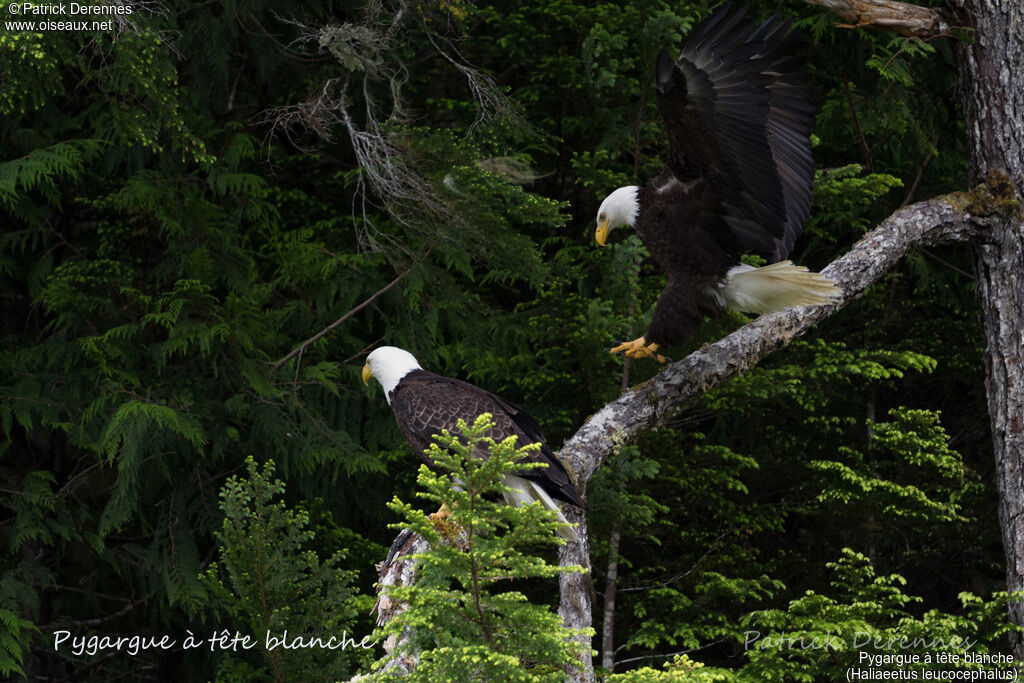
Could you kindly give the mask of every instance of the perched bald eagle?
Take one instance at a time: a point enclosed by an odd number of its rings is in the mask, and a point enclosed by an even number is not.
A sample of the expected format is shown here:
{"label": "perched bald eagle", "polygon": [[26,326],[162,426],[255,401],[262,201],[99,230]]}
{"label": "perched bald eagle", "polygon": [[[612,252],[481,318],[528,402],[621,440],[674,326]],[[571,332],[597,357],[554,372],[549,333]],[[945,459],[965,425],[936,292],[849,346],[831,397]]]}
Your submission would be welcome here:
{"label": "perched bald eagle", "polygon": [[[560,521],[568,523],[554,499],[583,508],[585,504],[571,482],[564,466],[546,444],[540,427],[536,420],[516,406],[493,394],[466,382],[424,371],[411,353],[399,348],[384,346],[370,353],[362,370],[362,380],[367,384],[371,377],[378,380],[393,411],[400,431],[412,447],[426,459],[425,451],[434,440],[433,436],[446,430],[456,435],[459,418],[470,424],[482,413],[491,413],[495,426],[485,435],[499,442],[510,436],[517,436],[517,447],[540,442],[540,449],[531,453],[524,461],[545,463],[548,467],[525,470],[520,475],[508,474],[503,482],[509,490],[505,495],[507,503],[519,506],[537,501],[547,508],[558,512]],[[567,527],[562,535],[568,540],[579,540],[572,527]],[[485,449],[479,449],[475,456],[485,458],[489,455]]]}
{"label": "perched bald eagle", "polygon": [[[658,104],[668,135],[669,157],[660,175],[645,187],[631,186],[616,189],[600,205],[595,239],[603,246],[611,229],[624,225],[633,226],[655,262],[668,277],[645,336],[610,349],[634,357],[655,357],[658,346],[688,341],[703,316],[719,314],[727,308],[759,314],[798,305],[824,305],[840,294],[832,281],[786,260],[810,210],[813,170],[809,139],[815,116],[802,59],[794,53],[802,38],[789,22],[772,17],[760,27],[742,20],[746,8],[723,5],[693,31],[678,60],[663,51],[654,68]],[[741,263],[741,252],[759,252],[771,264],[758,269]]]}

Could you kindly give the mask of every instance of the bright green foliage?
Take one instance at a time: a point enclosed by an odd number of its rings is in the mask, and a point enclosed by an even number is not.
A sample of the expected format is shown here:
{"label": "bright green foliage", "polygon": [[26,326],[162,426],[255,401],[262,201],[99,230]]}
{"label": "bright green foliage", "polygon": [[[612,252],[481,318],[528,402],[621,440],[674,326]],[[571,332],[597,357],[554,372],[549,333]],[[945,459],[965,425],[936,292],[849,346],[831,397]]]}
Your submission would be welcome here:
{"label": "bright green foliage", "polygon": [[669,508],[652,497],[645,491],[637,491],[637,482],[654,479],[660,475],[660,466],[657,460],[643,457],[635,444],[622,448],[608,465],[598,470],[588,486],[588,509],[592,510],[591,535],[601,539],[609,527],[634,535],[646,533],[658,517],[662,517],[670,512]]}
{"label": "bright green foliage", "polygon": [[914,77],[911,71],[913,60],[932,55],[936,51],[934,46],[920,39],[911,37],[895,37],[883,46],[876,47],[876,52],[866,61],[866,65],[876,70],[884,80],[896,82],[905,87],[914,86]]}
{"label": "bright green foliage", "polygon": [[326,641],[333,635],[339,641],[352,630],[356,609],[351,586],[353,572],[339,569],[345,553],[339,551],[323,562],[311,546],[316,534],[309,528],[309,513],[302,509],[291,510],[278,498],[285,493],[285,483],[274,478],[274,463],[269,460],[261,469],[250,456],[246,461],[247,478],[230,477],[222,489],[220,507],[225,516],[222,529],[217,534],[220,561],[209,564],[202,577],[222,609],[240,633],[251,634],[258,643],[248,659],[228,652],[218,668],[217,681],[247,680],[290,681],[306,678],[312,670],[320,672],[325,680],[343,679],[352,667],[353,654],[343,648],[320,647],[293,649],[266,646],[268,638],[319,637]]}
{"label": "bright green foliage", "polygon": [[[870,447],[877,452],[872,460],[881,471],[863,470],[868,458],[853,449],[840,448],[841,461],[811,461],[810,466],[824,475],[828,486],[817,499],[824,504],[841,503],[835,508],[837,513],[863,519],[869,514],[885,517],[943,521],[961,521],[959,500],[970,493],[964,480],[965,471],[961,456],[949,448],[947,436],[938,422],[938,415],[932,412],[896,409],[891,413],[892,422],[871,425]],[[870,511],[859,509],[857,504],[866,502],[871,506]]]}
{"label": "bright green foliage", "polygon": [[676,655],[659,669],[648,667],[639,668],[626,673],[609,675],[603,679],[603,683],[696,683],[729,682],[743,680],[740,676],[726,670],[707,668],[701,662],[692,660],[685,654]]}
{"label": "bright green foliage", "polygon": [[[734,670],[708,666],[684,654],[678,655],[661,669],[645,668],[606,677],[605,683],[669,683],[845,680],[849,667],[873,668],[880,671],[913,670],[943,671],[1012,668],[1008,666],[971,664],[962,661],[965,651],[975,655],[1002,652],[1004,638],[1013,628],[1005,623],[1004,613],[1010,596],[997,592],[985,601],[968,592],[960,593],[958,614],[934,609],[915,614],[913,608],[923,600],[905,592],[906,580],[898,575],[879,576],[865,556],[845,548],[839,561],[827,563],[832,575],[827,592],[808,591],[783,608],[752,612],[742,620],[744,628],[739,644],[746,663]],[[919,663],[900,666],[892,664],[870,666],[862,661],[861,654],[918,656]],[[935,656],[941,653],[959,656],[959,663],[939,662]]]}
{"label": "bright green foliage", "polygon": [[[397,499],[390,506],[403,517],[403,525],[427,538],[432,548],[416,556],[419,575],[413,586],[388,589],[392,599],[408,602],[409,607],[379,632],[380,639],[411,629],[415,636],[406,643],[407,651],[421,653],[418,665],[409,681],[562,681],[564,667],[577,657],[578,644],[571,639],[575,632],[563,626],[559,617],[547,606],[531,603],[521,589],[522,581],[532,579],[550,580],[563,573],[583,571],[580,567],[554,565],[537,552],[555,542],[560,524],[555,513],[536,503],[517,508],[491,499],[503,490],[503,476],[525,468],[516,462],[540,446],[534,443],[517,450],[514,436],[499,443],[483,436],[493,424],[490,414],[479,415],[471,427],[459,421],[461,435],[441,434],[426,454],[439,466],[436,474],[422,465],[416,482],[424,489],[418,495],[436,505],[447,505],[452,514],[447,521],[455,538],[450,542],[444,539],[427,514]],[[491,455],[485,460],[473,457],[473,451],[483,445]]]}
{"label": "bright green foliage", "polygon": [[[756,680],[771,681],[808,681],[845,679],[846,668],[859,664],[859,653],[920,655],[923,663],[891,668],[943,670],[978,669],[978,665],[936,663],[936,653],[949,653],[961,656],[967,651],[978,654],[1004,651],[1006,634],[1013,628],[1005,623],[1005,607],[1009,598],[1006,593],[995,593],[986,601],[966,592],[959,594],[961,614],[950,614],[934,609],[915,614],[914,606],[922,600],[905,592],[906,580],[898,575],[878,575],[865,555],[845,549],[840,560],[828,564],[833,576],[827,594],[810,591],[789,603],[785,610],[767,610],[753,613],[746,618],[745,648],[750,662],[740,671]],[[988,665],[987,669],[1003,667]]]}
{"label": "bright green foliage", "polygon": [[806,231],[817,238],[837,242],[841,235],[836,229],[837,226],[848,226],[861,233],[875,226],[864,213],[864,208],[879,200],[893,189],[902,186],[902,181],[891,175],[877,173],[862,175],[863,169],[859,163],[815,173],[814,200],[820,209],[806,227]]}
{"label": "bright green foliage", "polygon": [[[164,12],[135,12],[112,32],[0,31],[0,650],[3,672],[50,678],[134,678],[140,666],[170,680],[203,680],[265,669],[260,658],[227,660],[217,654],[72,657],[52,652],[52,630],[85,621],[104,634],[201,632],[227,614],[230,599],[198,579],[216,558],[222,517],[213,501],[227,477],[244,471],[244,455],[276,463],[290,510],[308,509],[319,558],[348,549],[337,570],[356,572],[349,590],[363,603],[373,599],[374,568],[393,538],[388,500],[412,496],[417,464],[378,389],[361,386],[358,371],[366,350],[383,342],[409,348],[429,370],[473,381],[528,409],[555,447],[601,406],[658,371],[652,362],[623,363],[603,350],[643,331],[665,279],[634,235],[618,229],[603,250],[592,242],[597,204],[613,187],[646,181],[659,171],[666,148],[650,68],[661,48],[676,49],[716,2],[529,0],[342,3],[257,1],[242,3],[163,3]],[[958,595],[968,589],[988,606],[1004,582],[971,254],[960,246],[918,249],[850,305],[605,463],[587,490],[598,625],[613,531],[620,532],[614,642],[617,675],[688,650],[690,658],[641,675],[721,676],[749,665],[742,649],[744,621],[753,610],[789,610],[809,591],[847,605],[828,566],[847,547],[870,557],[880,576],[902,575],[911,616],[963,613]],[[815,204],[793,260],[819,270],[900,205],[966,187],[965,136],[955,104],[952,41],[893,40],[889,34],[837,28],[830,12],[800,0],[751,0],[749,14],[791,16],[805,32],[817,120]],[[664,351],[675,360],[748,320],[732,314],[705,324],[690,345]],[[553,580],[511,583],[537,605],[555,603]],[[286,353],[379,293],[326,336],[280,364]],[[902,613],[890,610],[875,626],[890,629]],[[353,628],[368,634],[367,606]],[[996,619],[978,628],[996,634]]]}
{"label": "bright green foliage", "polygon": [[0,607],[0,673],[6,676],[24,675],[23,665],[25,644],[28,639],[28,633],[37,629],[33,623],[21,617],[14,611]]}
{"label": "bright green foliage", "polygon": [[[881,556],[914,576],[941,575],[951,537],[970,545],[980,520],[963,512],[985,493],[977,474],[968,468],[931,411],[893,410],[889,422],[867,422],[849,413],[863,408],[863,397],[909,375],[931,371],[936,361],[920,354],[846,349],[845,345],[818,340],[794,343],[787,355],[792,362],[770,361],[710,393],[691,419],[703,421],[709,432],[682,436],[679,427],[652,435],[641,442],[642,453],[658,462],[658,483],[630,493],[643,493],[675,512],[652,523],[642,522],[624,539],[620,567],[617,633],[626,634],[620,644],[650,650],[661,645],[675,651],[697,651],[717,641],[741,638],[743,614],[779,600],[795,579],[804,587],[823,580],[824,563],[854,538],[874,556]],[[775,540],[796,528],[816,539],[814,547],[793,555],[774,546]],[[821,565],[807,565],[811,556],[821,559]],[[618,464],[608,463],[607,477]],[[864,450],[847,445],[864,442]]]}

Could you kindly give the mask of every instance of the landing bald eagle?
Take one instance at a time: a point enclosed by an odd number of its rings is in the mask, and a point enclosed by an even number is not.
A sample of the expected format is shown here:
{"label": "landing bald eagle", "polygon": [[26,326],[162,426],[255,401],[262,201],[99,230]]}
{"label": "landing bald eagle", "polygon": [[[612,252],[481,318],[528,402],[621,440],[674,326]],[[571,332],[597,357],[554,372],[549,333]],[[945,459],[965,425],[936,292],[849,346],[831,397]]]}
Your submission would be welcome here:
{"label": "landing bald eagle", "polygon": [[[610,350],[632,357],[657,357],[658,345],[682,343],[691,337],[703,316],[719,314],[726,308],[762,314],[796,305],[824,305],[840,294],[832,281],[785,260],[801,230],[810,208],[813,170],[809,139],[815,118],[802,58],[794,53],[802,39],[790,22],[771,18],[759,27],[742,19],[746,8],[723,5],[695,29],[676,61],[663,51],[655,64],[655,84],[659,108],[668,134],[669,157],[661,173],[645,187],[631,186],[616,189],[600,204],[595,240],[603,246],[611,229],[624,225],[633,226],[656,264],[665,272],[668,281],[659,299],[646,335]],[[759,269],[741,263],[740,254],[751,250],[766,257],[771,264]]]}
{"label": "landing bald eagle", "polygon": [[[367,384],[371,377],[378,380],[393,411],[400,431],[412,447],[426,459],[425,451],[434,440],[433,436],[445,430],[456,434],[459,418],[470,424],[482,413],[491,413],[495,426],[485,435],[499,442],[512,435],[517,437],[517,447],[540,442],[540,449],[531,453],[524,461],[545,463],[547,467],[527,470],[517,475],[507,475],[503,483],[510,490],[504,495],[507,503],[519,506],[537,501],[547,508],[558,512],[560,521],[568,523],[553,498],[582,508],[586,505],[571,482],[564,466],[546,444],[540,427],[536,420],[514,405],[495,395],[471,384],[425,371],[410,352],[394,347],[380,347],[370,353],[362,370],[362,380]],[[572,527],[567,527],[562,535],[568,540],[579,540]],[[477,457],[489,457],[486,450],[478,449]]]}

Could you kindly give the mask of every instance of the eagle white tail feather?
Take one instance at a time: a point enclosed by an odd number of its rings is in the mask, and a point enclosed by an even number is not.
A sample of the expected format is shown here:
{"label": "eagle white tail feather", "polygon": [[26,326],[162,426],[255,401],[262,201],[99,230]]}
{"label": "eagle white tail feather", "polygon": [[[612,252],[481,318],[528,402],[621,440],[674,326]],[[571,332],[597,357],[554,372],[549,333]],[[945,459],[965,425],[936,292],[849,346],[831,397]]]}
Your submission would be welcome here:
{"label": "eagle white tail feather", "polygon": [[831,303],[840,297],[841,293],[835,283],[819,273],[809,271],[806,267],[794,265],[791,261],[785,260],[761,268],[745,265],[736,266],[728,271],[725,284],[714,294],[720,304],[730,309],[751,313],[766,313],[800,305],[821,305]]}
{"label": "eagle white tail feather", "polygon": [[518,476],[509,474],[505,476],[503,482],[508,490],[504,495],[506,502],[512,505],[521,506],[534,502],[540,502],[545,508],[556,511],[559,521],[570,526],[560,528],[559,535],[569,542],[578,542],[579,538],[574,526],[569,523],[556,502],[537,484]]}

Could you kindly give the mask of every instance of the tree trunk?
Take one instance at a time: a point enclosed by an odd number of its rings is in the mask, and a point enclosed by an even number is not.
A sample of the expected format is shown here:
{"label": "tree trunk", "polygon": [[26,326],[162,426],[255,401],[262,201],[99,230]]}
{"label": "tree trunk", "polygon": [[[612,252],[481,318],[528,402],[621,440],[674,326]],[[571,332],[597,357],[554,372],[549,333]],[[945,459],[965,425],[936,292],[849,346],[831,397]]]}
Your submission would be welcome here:
{"label": "tree trunk", "polygon": [[[579,538],[579,542],[569,542],[558,549],[558,558],[560,566],[577,565],[582,566],[586,571],[582,573],[567,573],[559,575],[560,603],[558,613],[567,627],[588,632],[592,627],[593,584],[592,582],[588,534],[585,513],[574,506],[564,506],[563,511],[569,522],[576,524]],[[591,638],[588,634],[576,637],[583,649],[579,667],[568,667],[566,673],[569,681],[580,683],[590,683],[594,681]],[[590,480],[589,474],[578,489],[585,492],[585,482]]]}
{"label": "tree trunk", "polygon": [[606,576],[602,626],[602,667],[610,672],[614,669],[614,634],[615,612],[618,572],[618,553],[621,537],[620,532],[617,528],[611,532],[609,543],[609,554],[608,567]]}
{"label": "tree trunk", "polygon": [[[1024,274],[1024,251],[1021,239],[1024,224],[1020,220],[1003,224],[993,236],[993,243],[977,245],[975,258],[978,281],[977,291],[986,341],[985,363],[987,392],[999,498],[999,516],[1006,559],[1006,579],[1008,592],[1024,590],[1024,483],[1024,373],[1022,350],[1024,343],[1024,293],[1020,280]],[[1010,622],[1024,627],[1024,602],[1017,600],[1009,604]],[[1010,638],[1016,659],[1024,658],[1024,641],[1021,633],[1013,633]]]}
{"label": "tree trunk", "polygon": [[[1024,405],[1024,287],[1024,223],[1018,210],[1010,213],[984,239],[976,243],[977,290],[986,342],[986,383],[1000,503],[999,514],[1006,559],[1007,591],[1024,591]],[[957,0],[960,22],[975,29],[974,42],[958,44],[959,84],[970,143],[971,176],[976,180],[995,170],[1003,170],[1015,187],[1018,196],[1024,196],[1024,6],[1017,0]],[[1009,606],[1011,622],[1024,627],[1024,602],[1016,601]],[[1012,635],[1013,652],[1019,660],[1024,654],[1024,640],[1019,633]]]}

